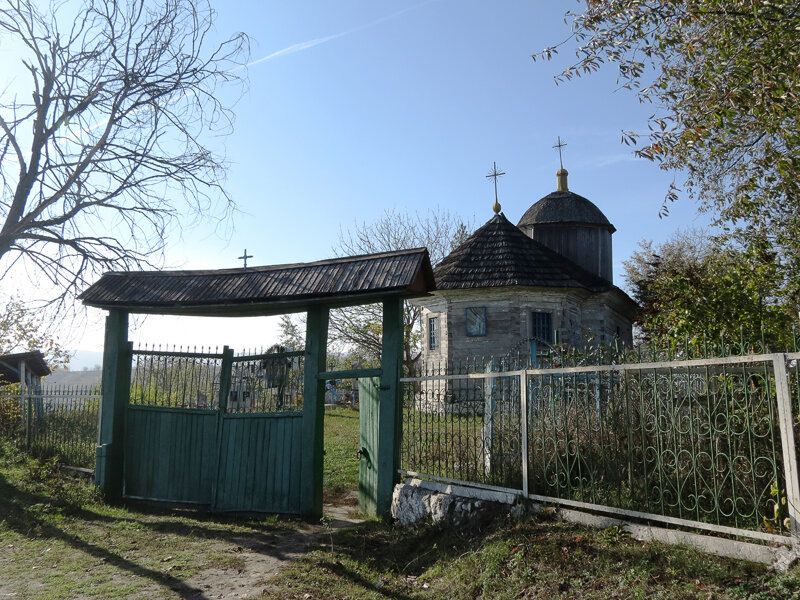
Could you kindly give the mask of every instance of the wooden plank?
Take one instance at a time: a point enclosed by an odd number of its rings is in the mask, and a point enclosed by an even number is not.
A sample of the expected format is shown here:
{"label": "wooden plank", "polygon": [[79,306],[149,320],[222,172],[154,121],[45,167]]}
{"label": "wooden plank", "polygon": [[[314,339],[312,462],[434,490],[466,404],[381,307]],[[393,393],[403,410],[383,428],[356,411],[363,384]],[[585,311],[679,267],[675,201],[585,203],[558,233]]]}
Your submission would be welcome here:
{"label": "wooden plank", "polygon": [[265,431],[264,445],[266,446],[266,459],[263,464],[263,476],[266,483],[263,501],[266,510],[277,512],[281,503],[283,494],[281,488],[281,473],[280,473],[282,454],[280,445],[281,441],[280,436],[282,421],[278,420],[273,420],[265,423],[268,427]]}
{"label": "wooden plank", "polygon": [[324,419],[324,382],[318,379],[318,373],[325,371],[329,312],[327,305],[310,309],[307,313],[304,386],[302,452],[301,514],[318,518],[322,516],[323,443]]}
{"label": "wooden plank", "polygon": [[290,505],[296,509],[291,512],[302,512],[297,510],[297,507],[302,507],[302,482],[305,480],[306,474],[304,470],[305,466],[302,459],[302,444],[303,422],[298,423],[295,419],[292,422],[293,428],[292,439],[291,470],[293,477],[292,496],[293,500]]}
{"label": "wooden plank", "polygon": [[255,418],[244,422],[248,425],[242,432],[248,439],[248,452],[245,459],[247,466],[244,504],[250,507],[250,510],[267,510],[263,502],[263,493],[259,495],[257,491],[264,479],[264,463],[259,461],[260,448],[268,441],[268,424],[260,419]]}
{"label": "wooden plank", "polygon": [[242,499],[244,495],[244,486],[246,478],[245,468],[246,454],[245,448],[242,443],[242,439],[241,430],[243,425],[247,425],[245,421],[227,421],[228,429],[228,447],[231,448],[231,458],[227,466],[233,485],[230,485],[232,492],[229,498],[229,505],[233,507],[237,507],[242,505]]}
{"label": "wooden plank", "polygon": [[247,507],[247,510],[252,510],[259,505],[259,499],[255,495],[257,471],[257,457],[256,455],[258,443],[263,443],[266,433],[261,425],[261,421],[256,419],[252,419],[245,421],[240,421],[240,443],[241,447],[246,449],[242,462],[243,467],[242,474],[244,478],[243,493],[242,497],[239,501],[239,505]]}
{"label": "wooden plank", "polygon": [[274,441],[274,449],[272,452],[275,462],[273,466],[275,481],[273,488],[276,497],[272,501],[273,510],[280,512],[286,512],[288,508],[287,501],[289,493],[289,484],[292,474],[287,468],[289,464],[289,452],[287,452],[287,447],[289,431],[286,430],[291,422],[285,419],[274,423],[274,431],[272,438]]}

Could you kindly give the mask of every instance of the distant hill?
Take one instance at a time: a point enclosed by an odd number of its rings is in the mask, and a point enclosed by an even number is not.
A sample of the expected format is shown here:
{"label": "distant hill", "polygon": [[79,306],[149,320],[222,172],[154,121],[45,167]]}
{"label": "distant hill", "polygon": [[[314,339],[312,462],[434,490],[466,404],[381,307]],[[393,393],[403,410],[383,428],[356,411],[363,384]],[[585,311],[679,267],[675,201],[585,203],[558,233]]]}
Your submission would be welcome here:
{"label": "distant hill", "polygon": [[69,371],[59,370],[46,377],[42,381],[43,385],[48,386],[54,385],[61,386],[99,386],[101,382],[102,370]]}
{"label": "distant hill", "polygon": [[85,367],[91,370],[95,370],[101,366],[103,361],[103,355],[102,351],[75,350],[70,359],[69,366],[72,371],[82,371]]}

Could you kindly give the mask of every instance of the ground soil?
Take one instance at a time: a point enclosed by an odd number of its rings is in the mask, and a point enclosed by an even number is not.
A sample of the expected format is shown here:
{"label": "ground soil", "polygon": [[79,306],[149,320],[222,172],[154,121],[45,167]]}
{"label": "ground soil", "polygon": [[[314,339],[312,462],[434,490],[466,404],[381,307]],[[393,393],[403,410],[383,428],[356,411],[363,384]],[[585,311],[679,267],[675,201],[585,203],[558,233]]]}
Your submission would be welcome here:
{"label": "ground soil", "polygon": [[325,541],[331,530],[355,526],[362,522],[353,501],[357,502],[357,495],[354,491],[353,496],[337,499],[337,505],[324,504],[323,512],[325,516],[324,523],[303,523],[292,530],[255,536],[245,536],[233,542],[218,542],[218,551],[236,554],[238,567],[226,569],[209,569],[187,579],[179,592],[181,597],[193,600],[240,599],[260,597],[267,589],[270,580],[283,566],[302,555],[308,548]]}

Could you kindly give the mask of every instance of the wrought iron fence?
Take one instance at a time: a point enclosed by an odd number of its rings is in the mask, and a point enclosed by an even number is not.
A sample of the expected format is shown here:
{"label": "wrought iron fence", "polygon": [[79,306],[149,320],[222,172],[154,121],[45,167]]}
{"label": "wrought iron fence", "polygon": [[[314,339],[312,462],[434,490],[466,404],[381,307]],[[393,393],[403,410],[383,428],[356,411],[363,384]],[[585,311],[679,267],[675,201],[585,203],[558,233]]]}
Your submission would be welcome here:
{"label": "wrought iron fence", "polygon": [[303,359],[304,351],[250,353],[235,357],[230,350],[226,361],[226,352],[176,349],[166,350],[145,347],[132,351],[130,404],[136,406],[153,406],[169,408],[219,410],[220,387],[224,378],[229,382],[225,410],[230,413],[277,412],[302,410],[304,366]]}
{"label": "wrought iron fence", "polygon": [[98,431],[99,408],[101,396],[99,387],[89,386],[47,386],[33,392],[20,393],[0,392],[0,436],[13,443],[25,447],[34,456],[42,458],[58,456],[60,461],[71,466],[94,468]]}
{"label": "wrought iron fence", "polygon": [[798,453],[794,440],[800,432],[800,353],[607,365],[500,371],[442,374],[426,373],[402,379],[404,432],[401,453],[401,470],[438,479],[514,489],[530,498],[772,541],[800,534],[800,484],[797,471]]}
{"label": "wrought iron fence", "polygon": [[217,409],[219,400],[219,388],[223,354],[204,350],[185,351],[181,348],[168,350],[145,347],[132,351],[130,398],[130,404],[135,405],[180,408]]}
{"label": "wrought iron fence", "polygon": [[430,375],[421,379],[403,380],[403,441],[401,452],[403,468],[411,471],[422,472],[447,478],[500,486],[521,487],[520,405],[519,377],[506,377],[490,374],[462,374],[451,377]]}
{"label": "wrought iron fence", "polygon": [[232,413],[285,412],[302,410],[303,399],[304,351],[250,354],[232,358],[231,385],[226,409]]}

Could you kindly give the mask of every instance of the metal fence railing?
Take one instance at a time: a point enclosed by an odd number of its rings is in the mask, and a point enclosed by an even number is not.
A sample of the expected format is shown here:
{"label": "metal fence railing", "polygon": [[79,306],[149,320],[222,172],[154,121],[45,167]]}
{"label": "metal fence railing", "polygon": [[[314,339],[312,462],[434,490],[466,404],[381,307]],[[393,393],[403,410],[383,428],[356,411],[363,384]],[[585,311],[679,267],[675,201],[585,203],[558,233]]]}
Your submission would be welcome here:
{"label": "metal fence railing", "polygon": [[800,536],[800,487],[796,441],[800,426],[799,353],[626,364],[480,372],[403,378],[403,438],[401,452],[401,471],[435,479],[511,489],[528,498],[764,540],[785,542],[790,535]]}
{"label": "metal fence railing", "polygon": [[232,363],[231,384],[227,406],[228,413],[259,413],[301,411],[303,403],[304,351],[251,354],[234,357]]}
{"label": "metal fence railing", "polygon": [[217,409],[218,404],[220,374],[222,366],[223,353],[207,351],[201,348],[200,352],[178,349],[166,350],[145,347],[133,350],[131,364],[130,404],[140,406],[155,406],[175,408]]}
{"label": "metal fence railing", "polygon": [[99,387],[91,386],[46,386],[38,390],[22,394],[0,391],[0,437],[25,448],[34,456],[44,458],[58,455],[65,464],[78,467],[94,468],[97,441],[99,412],[101,396]]}
{"label": "metal fence railing", "polygon": [[237,356],[230,351],[222,351],[184,351],[180,349],[165,350],[144,347],[132,351],[130,405],[170,408],[219,410],[220,388],[223,377],[230,379],[225,409],[227,413],[282,412],[302,410],[304,363],[304,351],[251,353]]}

